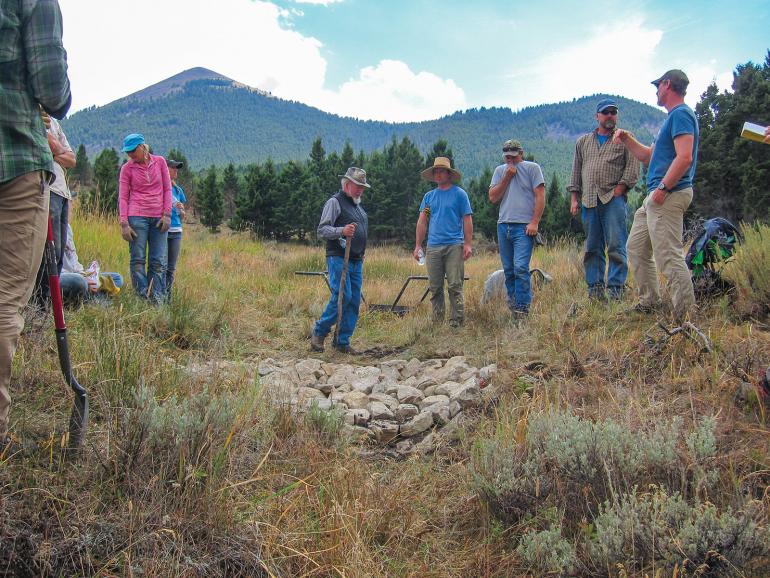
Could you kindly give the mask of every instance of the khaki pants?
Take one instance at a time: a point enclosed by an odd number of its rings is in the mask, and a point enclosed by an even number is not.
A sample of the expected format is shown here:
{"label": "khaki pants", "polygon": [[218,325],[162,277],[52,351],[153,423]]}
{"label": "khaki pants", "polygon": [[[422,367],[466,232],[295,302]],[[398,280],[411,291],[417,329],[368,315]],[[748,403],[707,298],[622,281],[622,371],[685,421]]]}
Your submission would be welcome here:
{"label": "khaki pants", "polygon": [[426,256],[426,266],[429,279],[429,286],[431,293],[431,301],[434,321],[443,321],[445,316],[444,295],[444,280],[446,276],[447,288],[450,305],[450,321],[454,324],[462,324],[464,320],[463,285],[464,273],[463,244],[427,248]]}
{"label": "khaki pants", "polygon": [[695,299],[691,276],[684,259],[683,240],[683,216],[692,201],[693,189],[688,188],[668,194],[662,206],[653,202],[651,194],[646,197],[634,217],[633,223],[627,242],[628,260],[637,285],[641,304],[647,306],[657,306],[660,302],[658,272],[662,273],[666,280],[666,286],[673,303],[675,317],[681,318],[695,305]]}
{"label": "khaki pants", "polygon": [[28,173],[0,185],[0,440],[7,434],[10,400],[9,387],[12,361],[23,324],[20,311],[27,303],[31,295],[36,274],[41,262],[47,230],[49,190],[45,173],[41,171]]}

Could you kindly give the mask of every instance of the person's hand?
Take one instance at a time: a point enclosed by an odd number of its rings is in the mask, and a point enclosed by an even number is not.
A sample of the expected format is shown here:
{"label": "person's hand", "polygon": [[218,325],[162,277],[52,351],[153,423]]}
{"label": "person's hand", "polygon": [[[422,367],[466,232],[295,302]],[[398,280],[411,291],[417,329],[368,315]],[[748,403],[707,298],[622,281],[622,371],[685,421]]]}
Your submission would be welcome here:
{"label": "person's hand", "polygon": [[472,245],[469,243],[464,243],[463,248],[463,260],[467,260],[471,257],[472,253]]}
{"label": "person's hand", "polygon": [[506,171],[505,169],[504,177],[512,178],[517,173],[517,169],[515,165],[511,163],[512,164],[507,164]]}
{"label": "person's hand", "polygon": [[661,206],[665,201],[667,195],[666,191],[660,189],[656,189],[652,194],[652,201]]}
{"label": "person's hand", "polygon": [[[413,252],[413,256],[414,260],[419,262],[420,258],[420,257],[419,253],[422,249],[421,245],[416,245]],[[425,255],[423,250],[423,252],[423,258]]]}
{"label": "person's hand", "polygon": [[578,214],[579,206],[577,198],[573,198],[571,201],[570,212],[572,216],[576,216]]}
{"label": "person's hand", "polygon": [[351,223],[349,224],[344,226],[343,228],[342,235],[345,237],[349,238],[354,236],[356,225],[355,223]]}
{"label": "person's hand", "polygon": [[40,115],[42,120],[43,120],[46,130],[49,130],[51,126],[51,119],[47,112],[41,107],[40,108]]}
{"label": "person's hand", "polygon": [[533,221],[528,224],[527,224],[525,232],[527,236],[536,236],[538,232],[538,228],[539,224],[538,222]]}
{"label": "person's hand", "polygon": [[137,235],[130,225],[126,222],[127,223],[121,223],[121,235],[124,240],[128,242],[132,242],[136,239]]}
{"label": "person's hand", "polygon": [[766,143],[770,144],[770,126],[766,126],[764,134],[765,134],[764,141]]}
{"label": "person's hand", "polygon": [[157,226],[161,233],[167,232],[170,226],[170,215],[163,214],[160,219]]}
{"label": "person's hand", "polygon": [[623,144],[630,134],[629,132],[623,129],[615,129],[612,141],[615,144]]}
{"label": "person's hand", "polygon": [[627,189],[626,189],[625,185],[619,184],[615,186],[614,191],[613,193],[615,197],[619,197],[624,195],[625,194]]}
{"label": "person's hand", "polygon": [[91,278],[89,276],[86,280],[88,287],[88,288],[91,293],[95,293],[98,292],[98,282]]}

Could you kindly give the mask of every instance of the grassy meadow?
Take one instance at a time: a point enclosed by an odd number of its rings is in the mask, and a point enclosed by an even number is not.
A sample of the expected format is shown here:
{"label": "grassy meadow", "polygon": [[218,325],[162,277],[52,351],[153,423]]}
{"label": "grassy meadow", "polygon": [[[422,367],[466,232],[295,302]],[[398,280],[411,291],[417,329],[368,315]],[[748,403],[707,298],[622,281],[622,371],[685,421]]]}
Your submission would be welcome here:
{"label": "grassy meadow", "polygon": [[[736,402],[735,393],[770,363],[770,229],[748,229],[749,238],[727,273],[739,288],[736,304],[724,297],[703,305],[694,320],[713,344],[710,353],[681,333],[667,339],[654,318],[623,314],[634,296],[619,304],[589,304],[583,281],[580,248],[566,243],[535,250],[532,264],[552,274],[554,282],[536,288],[531,319],[516,327],[503,304],[479,305],[485,276],[500,266],[497,254],[480,247],[466,264],[465,327],[432,326],[428,300],[404,318],[363,310],[352,345],[368,355],[310,354],[309,333],[329,297],[322,278],[296,276],[293,272],[325,270],[323,248],[255,241],[227,230],[215,236],[197,225],[186,226],[172,303],[154,309],[131,294],[127,249],[114,219],[76,213],[72,223],[80,261],[122,273],[128,284],[112,306],[90,305],[66,313],[75,374],[90,394],[91,423],[81,460],[72,464],[58,456],[72,401],[58,368],[52,319],[29,319],[13,365],[11,431],[38,440],[39,452],[0,462],[0,576],[502,577],[507,576],[770,576],[770,415],[749,387]],[[375,364],[386,359],[443,358],[464,354],[475,367],[498,363],[499,402],[481,409],[454,441],[442,440],[434,453],[398,459],[381,447],[349,442],[339,436],[339,418],[313,413],[301,418],[269,404],[248,368],[267,356],[279,360],[314,357],[337,363]],[[364,295],[368,303],[391,303],[408,274],[425,274],[404,247],[371,247],[364,266]],[[427,285],[417,282],[401,298],[404,305],[416,305]],[[184,367],[208,365],[210,371],[190,373]]]}

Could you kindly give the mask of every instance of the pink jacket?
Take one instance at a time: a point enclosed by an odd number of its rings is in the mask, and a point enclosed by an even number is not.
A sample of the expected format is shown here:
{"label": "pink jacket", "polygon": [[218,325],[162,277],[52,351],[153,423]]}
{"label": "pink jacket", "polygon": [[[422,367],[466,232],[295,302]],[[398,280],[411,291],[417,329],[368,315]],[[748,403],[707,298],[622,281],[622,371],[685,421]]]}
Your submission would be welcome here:
{"label": "pink jacket", "polygon": [[163,157],[156,155],[151,155],[144,165],[137,163],[130,159],[121,167],[119,183],[119,214],[121,223],[127,222],[129,216],[160,217],[171,212],[171,182],[166,162]]}

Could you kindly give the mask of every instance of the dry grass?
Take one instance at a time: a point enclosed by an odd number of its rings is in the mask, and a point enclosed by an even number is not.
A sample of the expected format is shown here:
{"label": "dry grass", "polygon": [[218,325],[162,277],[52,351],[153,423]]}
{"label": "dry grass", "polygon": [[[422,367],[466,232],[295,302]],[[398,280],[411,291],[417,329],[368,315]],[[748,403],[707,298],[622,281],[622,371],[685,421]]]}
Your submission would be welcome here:
{"label": "dry grass", "polygon": [[[726,302],[709,303],[696,320],[713,342],[713,354],[702,354],[694,342],[677,337],[650,348],[644,337],[661,338],[654,319],[624,316],[622,310],[633,302],[603,306],[587,302],[578,247],[564,245],[537,250],[532,263],[548,271],[556,281],[537,289],[530,321],[521,327],[513,326],[502,304],[478,305],[485,277],[500,266],[495,253],[476,254],[466,265],[466,326],[458,331],[430,325],[428,301],[404,318],[364,312],[353,340],[356,347],[402,350],[396,357],[466,355],[476,366],[497,362],[504,391],[500,404],[483,414],[457,445],[441,446],[435,454],[395,461],[327,435],[264,402],[251,379],[230,374],[191,379],[178,365],[213,359],[249,362],[267,356],[284,359],[310,356],[307,338],[329,295],[321,278],[296,277],[294,270],[324,270],[321,248],[256,242],[241,234],[212,235],[200,227],[186,229],[175,287],[179,290],[175,304],[154,310],[125,291],[113,308],[89,306],[67,314],[75,371],[90,392],[93,414],[84,457],[80,464],[61,463],[57,453],[71,400],[58,372],[51,322],[23,336],[14,366],[12,429],[39,438],[44,450],[32,458],[15,458],[0,465],[0,574],[23,576],[420,576],[480,577],[534,575],[515,551],[526,525],[506,526],[492,517],[474,487],[470,465],[475,442],[496,436],[521,443],[531,415],[563,408],[590,419],[612,419],[634,429],[679,415],[688,426],[712,414],[717,418],[719,482],[709,499],[721,505],[740,505],[748,496],[763,501],[767,516],[770,474],[768,418],[756,400],[737,407],[732,398],[736,387],[770,361],[770,337],[765,326],[735,318]],[[371,248],[364,267],[364,294],[369,303],[391,303],[407,275],[424,273],[404,249]],[[76,214],[74,228],[82,262],[98,258],[104,270],[117,270],[127,277],[127,251],[114,222]],[[426,285],[418,283],[403,296],[403,304],[416,305]],[[229,411],[214,415],[203,411],[202,400]],[[742,576],[763,576],[763,569],[743,568]],[[342,361],[341,356],[329,352],[321,357]],[[189,429],[179,429],[191,414]]]}

